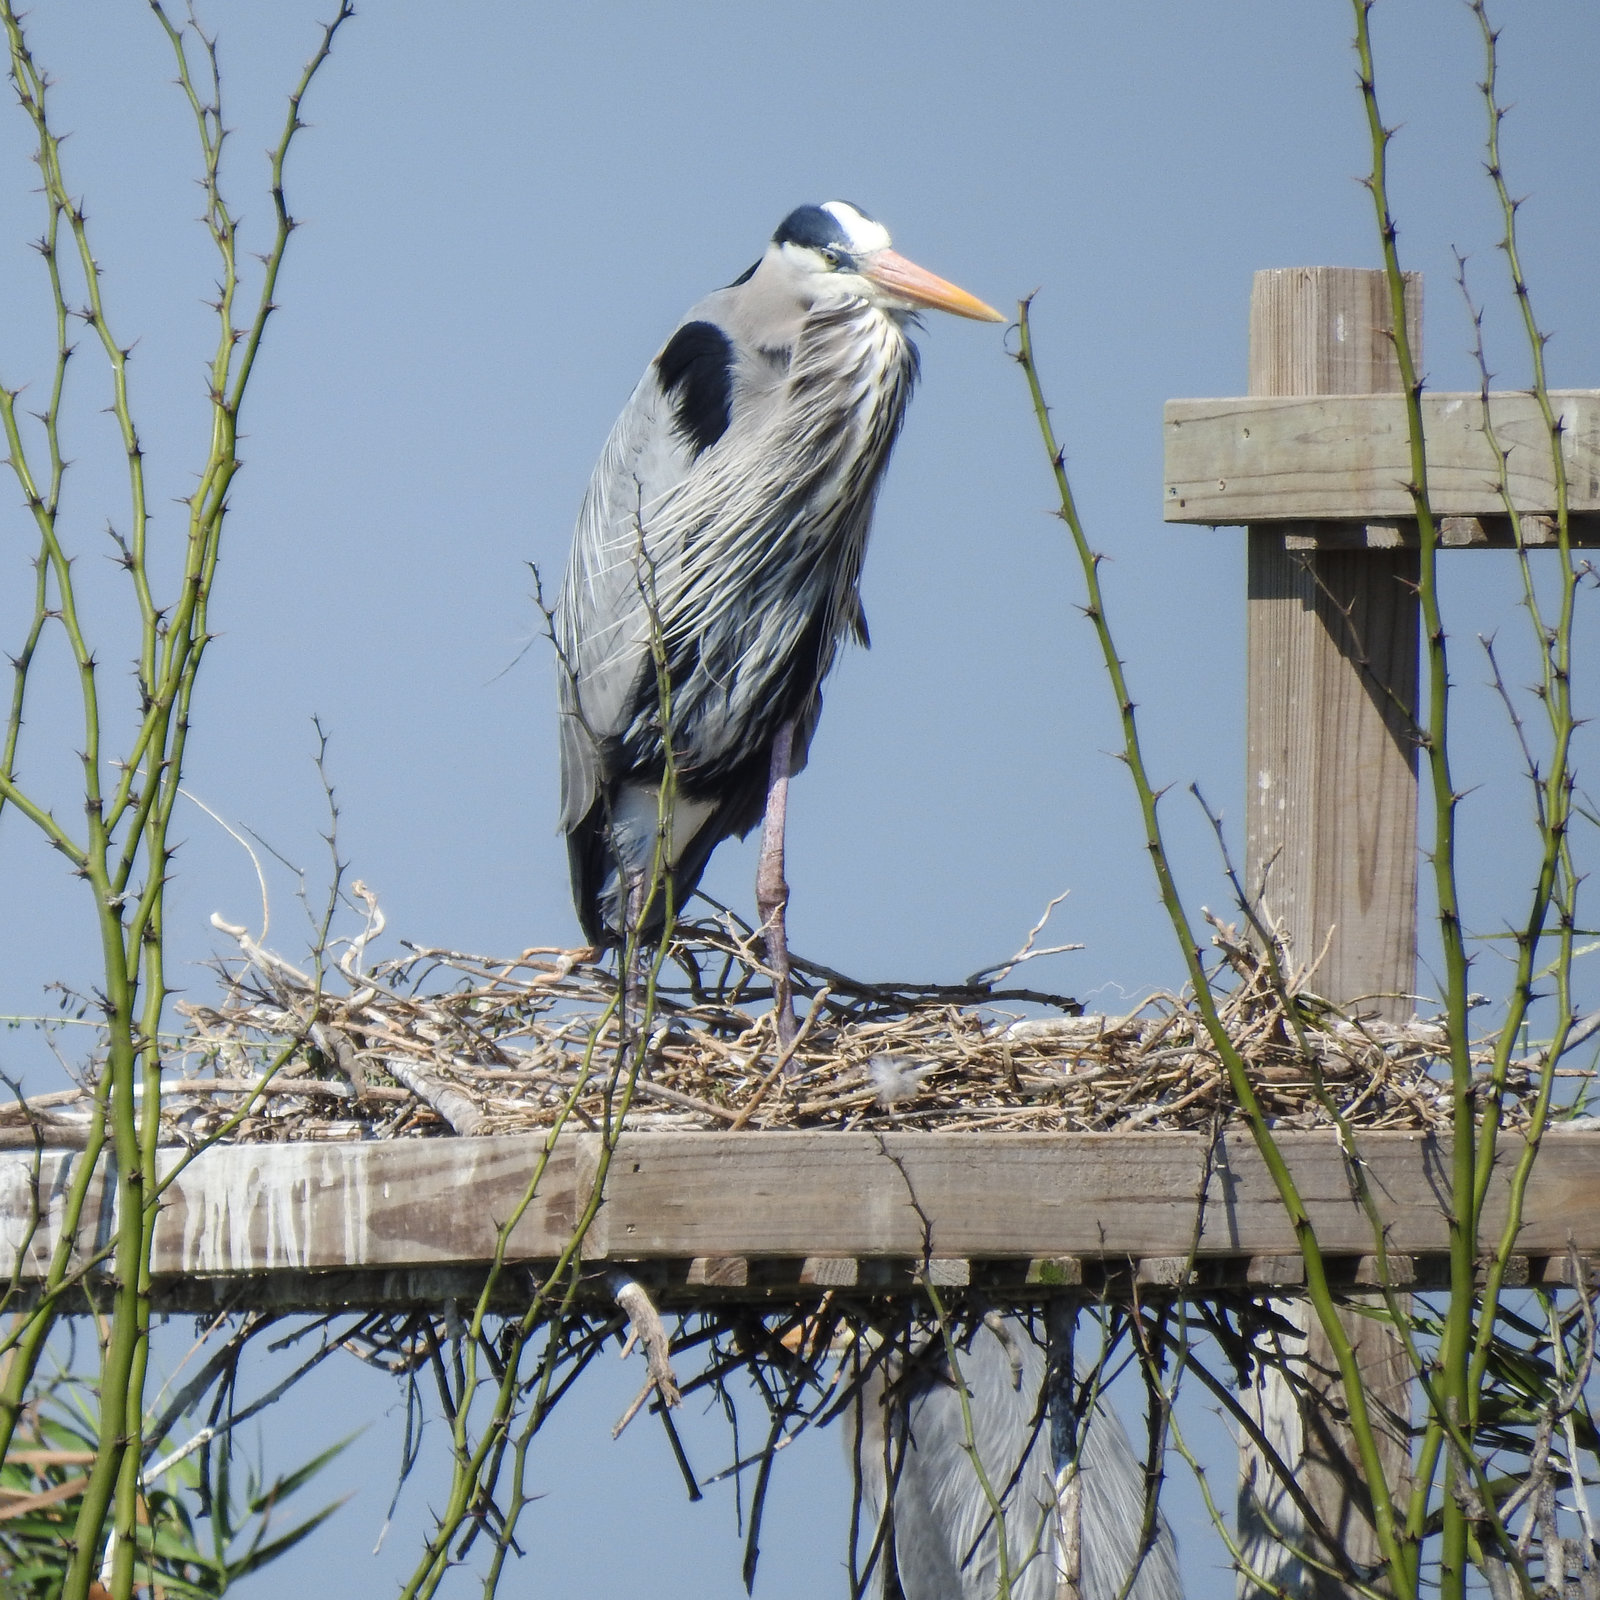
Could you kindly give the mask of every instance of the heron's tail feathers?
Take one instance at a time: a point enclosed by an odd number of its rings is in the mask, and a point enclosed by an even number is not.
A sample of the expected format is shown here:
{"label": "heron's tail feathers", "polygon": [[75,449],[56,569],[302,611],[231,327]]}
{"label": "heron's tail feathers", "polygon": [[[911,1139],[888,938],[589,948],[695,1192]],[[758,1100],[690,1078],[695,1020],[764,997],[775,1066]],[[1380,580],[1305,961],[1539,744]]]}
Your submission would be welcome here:
{"label": "heron's tail feathers", "polygon": [[567,836],[574,900],[584,932],[593,945],[608,946],[623,944],[630,921],[643,914],[642,936],[649,943],[661,938],[669,908],[675,917],[694,893],[714,849],[726,837],[751,826],[727,804],[679,795],[664,800],[659,782],[625,781],[617,786],[608,806],[603,798]]}

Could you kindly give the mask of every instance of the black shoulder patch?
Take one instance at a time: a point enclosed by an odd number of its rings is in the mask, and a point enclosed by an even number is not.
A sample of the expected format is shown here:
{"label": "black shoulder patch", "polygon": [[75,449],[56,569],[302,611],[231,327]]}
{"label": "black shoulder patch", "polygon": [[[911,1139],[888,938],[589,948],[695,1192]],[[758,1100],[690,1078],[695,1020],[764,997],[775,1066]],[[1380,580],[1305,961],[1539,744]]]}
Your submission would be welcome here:
{"label": "black shoulder patch", "polygon": [[692,321],[679,328],[655,361],[662,390],[674,403],[676,427],[696,456],[710,448],[727,431],[731,418],[734,354],[733,346],[721,329],[706,321]]}
{"label": "black shoulder patch", "polygon": [[848,249],[851,242],[840,222],[820,205],[806,205],[796,209],[782,222],[773,237],[773,242],[778,244],[791,243],[817,249],[829,247]]}

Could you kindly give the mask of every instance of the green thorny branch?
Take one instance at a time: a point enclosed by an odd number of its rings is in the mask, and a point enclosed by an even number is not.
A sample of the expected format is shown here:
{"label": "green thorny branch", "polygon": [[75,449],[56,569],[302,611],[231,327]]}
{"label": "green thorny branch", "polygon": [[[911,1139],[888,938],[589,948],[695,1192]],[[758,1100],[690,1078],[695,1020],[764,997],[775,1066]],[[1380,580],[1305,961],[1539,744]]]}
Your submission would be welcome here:
{"label": "green thorny branch", "polygon": [[[609,1168],[639,1081],[654,1045],[657,987],[677,917],[669,862],[677,771],[673,741],[672,687],[655,580],[640,527],[638,581],[647,616],[663,762],[658,800],[656,838],[646,881],[623,897],[630,909],[612,1001],[595,1020],[577,1076],[539,1150],[521,1200],[499,1226],[488,1272],[469,1319],[453,1338],[453,1362],[435,1358],[435,1372],[451,1435],[452,1480],[443,1511],[399,1600],[428,1600],[483,1531],[493,1549],[482,1587],[487,1600],[496,1594],[521,1513],[531,1501],[525,1490],[527,1457],[533,1438],[596,1347],[596,1340],[575,1338],[574,1304],[580,1286],[583,1243],[602,1203]],[[496,1337],[487,1332],[492,1306],[502,1289],[514,1233],[533,1201],[576,1106],[598,1076],[604,1083],[603,1108],[589,1193],[559,1257],[532,1289],[525,1311],[504,1321]],[[652,950],[641,936],[657,903],[663,906],[663,928]],[[525,1374],[523,1360],[542,1328],[545,1340]],[[601,1039],[614,1023],[615,1048],[602,1052]],[[504,1506],[499,1500],[509,1452],[510,1480]],[[487,1391],[487,1415],[477,1403]],[[557,1380],[563,1364],[574,1369]]]}
{"label": "green thorny branch", "polygon": [[1088,599],[1085,614],[1095,629],[1120,716],[1123,738],[1122,755],[1136,790],[1149,851],[1164,906],[1173,925],[1200,1014],[1288,1216],[1305,1263],[1307,1293],[1339,1367],[1349,1409],[1349,1423],[1366,1481],[1373,1486],[1375,1525],[1383,1558],[1397,1574],[1408,1570],[1388,1494],[1379,1487],[1386,1481],[1373,1417],[1349,1334],[1341,1322],[1320,1245],[1292,1176],[1255,1095],[1243,1061],[1219,1014],[1213,983],[1204,966],[1195,934],[1172,872],[1158,813],[1159,797],[1148,776],[1133,700],[1106,614],[1099,576],[1100,557],[1093,551],[1078,512],[1066,469],[1063,448],[1057,441],[1035,364],[1028,300],[1020,306],[1020,340],[1017,358],[1025,373],[1038,422],[1054,473],[1062,518],[1068,528],[1082,568]]}
{"label": "green thorny branch", "polygon": [[[621,1023],[626,1000],[624,983],[594,1024],[577,1079],[545,1137],[520,1200],[500,1226],[486,1279],[465,1326],[455,1336],[455,1358],[449,1371],[440,1360],[435,1367],[451,1435],[452,1478],[449,1493],[420,1561],[401,1593],[401,1600],[425,1600],[436,1593],[452,1564],[462,1558],[480,1531],[487,1530],[494,1550],[483,1587],[486,1598],[496,1593],[507,1551],[513,1549],[518,1518],[529,1502],[524,1485],[529,1444],[576,1373],[556,1382],[560,1367],[583,1347],[570,1338],[572,1309],[580,1281],[582,1245],[600,1207],[611,1160],[650,1048],[655,986],[666,943],[665,937],[650,961],[642,1024],[632,1032],[619,1025],[617,1046],[608,1064],[601,1059],[600,1039],[610,1022]],[[533,1288],[525,1311],[504,1323],[497,1338],[487,1331],[493,1305],[505,1277],[514,1233],[533,1201],[575,1107],[597,1075],[604,1073],[607,1091],[590,1192],[559,1257]],[[501,1509],[497,1499],[509,1449],[512,1469],[508,1504]],[[528,1374],[523,1359],[541,1328],[547,1337]],[[489,1389],[488,1416],[473,1416],[481,1390]],[[631,932],[622,960],[634,956],[638,934]],[[658,883],[665,875],[660,850],[653,875]]]}
{"label": "green thorny branch", "polygon": [[[1412,496],[1421,552],[1419,593],[1426,639],[1428,700],[1423,741],[1434,799],[1433,872],[1445,967],[1446,1017],[1451,1056],[1454,1144],[1451,1184],[1451,1284],[1407,1519],[1408,1537],[1421,1539],[1446,1439],[1451,1449],[1441,1501],[1443,1594],[1464,1596],[1468,1561],[1483,1565],[1487,1533],[1528,1591],[1527,1569],[1509,1542],[1474,1449],[1509,1260],[1521,1225],[1523,1196],[1549,1113],[1556,1069],[1573,1022],[1571,972],[1579,877],[1569,851],[1573,797],[1572,742],[1577,725],[1571,702],[1572,639],[1578,576],[1572,558],[1561,419],[1552,408],[1544,361],[1545,337],[1536,324],[1517,242],[1517,211],[1503,176],[1499,135],[1505,112],[1497,96],[1497,40],[1482,0],[1473,3],[1484,46],[1487,172],[1500,205],[1504,231],[1501,242],[1532,362],[1532,391],[1542,419],[1555,485],[1559,602],[1555,625],[1546,622],[1529,566],[1521,516],[1510,498],[1507,456],[1494,431],[1479,330],[1483,430],[1498,462],[1498,488],[1516,538],[1527,609],[1539,649],[1550,746],[1546,770],[1531,765],[1541,855],[1526,915],[1516,933],[1516,962],[1486,1093],[1474,1097],[1467,1051],[1468,959],[1460,914],[1454,827],[1458,797],[1452,782],[1448,743],[1449,679],[1445,631],[1439,609],[1436,527],[1428,495],[1419,375],[1403,315],[1403,283],[1387,189],[1387,149],[1394,132],[1384,125],[1378,108],[1369,25],[1372,0],[1355,0],[1356,44],[1373,158],[1370,186],[1377,218],[1410,434]],[[1541,951],[1553,939],[1556,948],[1548,965],[1557,1004],[1552,1039],[1542,1054],[1539,1086],[1524,1147],[1513,1164],[1506,1221],[1487,1261],[1482,1296],[1475,1292],[1480,1223],[1495,1164],[1510,1066],[1542,976]]]}
{"label": "green thorny branch", "polygon": [[[106,1055],[97,1095],[102,1109],[66,1198],[61,1230],[36,1309],[6,1336],[9,1359],[0,1396],[0,1452],[8,1445],[64,1290],[77,1274],[73,1248],[89,1183],[111,1137],[118,1222],[111,1251],[113,1303],[101,1374],[98,1447],[82,1503],[65,1600],[82,1600],[101,1565],[108,1513],[115,1502],[109,1584],[118,1600],[132,1593],[139,1512],[142,1396],[148,1350],[150,1245],[155,1215],[161,1060],[158,1042],[165,998],[163,899],[171,861],[169,830],[183,772],[191,700],[205,647],[229,489],[238,468],[238,420],[294,223],[284,198],[282,169],[301,123],[299,105],[354,7],[342,0],[289,99],[287,118],[270,156],[276,223],[254,308],[240,321],[237,229],[220,190],[224,128],[215,48],[192,17],[175,26],[158,0],[150,5],[174,49],[180,85],[193,110],[201,143],[206,222],[220,259],[217,347],[209,369],[210,429],[197,486],[189,498],[177,592],[159,605],[153,588],[144,458],[129,383],[130,348],[114,335],[83,204],[69,190],[47,104],[49,79],[33,58],[13,0],[0,0],[10,79],[33,132],[46,216],[40,242],[55,317],[56,355],[42,425],[44,458],[37,469],[16,409],[21,390],[0,387],[0,411],[9,459],[37,534],[33,614],[14,669],[9,717],[0,758],[0,800],[32,821],[90,887],[99,928]],[[115,755],[105,747],[96,652],[80,620],[72,561],[59,535],[66,466],[60,421],[75,317],[92,333],[110,374],[110,406],[126,461],[129,527],[116,537],[138,612],[137,714],[126,749]],[[82,710],[83,829],[75,832],[18,778],[19,743],[35,650],[49,625],[60,626],[76,666]],[[203,59],[205,76],[198,84],[191,56]]]}
{"label": "green thorny branch", "polygon": [[[1517,203],[1510,198],[1501,169],[1498,132],[1504,113],[1495,92],[1495,35],[1480,0],[1473,0],[1485,44],[1489,171],[1505,220],[1504,248],[1534,365],[1533,391],[1543,418],[1554,468],[1561,563],[1559,613],[1551,625],[1541,611],[1486,401],[1484,429],[1501,463],[1500,487],[1522,551],[1525,600],[1539,643],[1544,672],[1539,691],[1549,721],[1551,752],[1544,770],[1531,763],[1542,849],[1530,907],[1517,935],[1516,973],[1486,1095],[1474,1096],[1467,1046],[1467,959],[1455,865],[1455,806],[1448,747],[1449,674],[1437,581],[1437,526],[1428,498],[1418,375],[1404,320],[1404,289],[1387,195],[1386,153],[1391,136],[1378,113],[1368,22],[1371,0],[1354,0],[1362,88],[1373,153],[1370,187],[1377,213],[1395,342],[1410,424],[1411,487],[1421,546],[1420,600],[1428,651],[1428,702],[1421,735],[1433,796],[1432,864],[1446,970],[1446,1005],[1455,1136],[1452,1176],[1451,1290],[1434,1357],[1423,1354],[1391,1292],[1388,1309],[1423,1389],[1427,1415],[1403,1522],[1396,1522],[1394,1491],[1381,1470],[1369,1401],[1347,1335],[1339,1323],[1317,1242],[1237,1056],[1219,1023],[1211,987],[1169,865],[1123,668],[1105,618],[1096,557],[1084,534],[1037,377],[1026,303],[1022,309],[1020,355],[1088,590],[1087,615],[1097,631],[1122,720],[1125,759],[1134,781],[1161,893],[1179,940],[1199,1006],[1262,1156],[1272,1173],[1304,1254],[1308,1293],[1338,1363],[1352,1436],[1373,1496],[1375,1529],[1393,1593],[1414,1596],[1420,1591],[1420,1545],[1436,1514],[1443,1526],[1443,1577],[1447,1595],[1463,1595],[1467,1560],[1482,1561],[1489,1549],[1508,1560],[1526,1593],[1527,1571],[1505,1529],[1483,1454],[1473,1448],[1485,1379],[1497,1347],[1500,1297],[1521,1219],[1522,1195],[1550,1108],[1555,1069],[1572,1025],[1571,968],[1578,876],[1569,848],[1574,780],[1569,759],[1576,722],[1570,700],[1572,623],[1579,574],[1572,564],[1560,420],[1550,402],[1543,361],[1544,339],[1533,318],[1516,239]],[[1514,1164],[1507,1221],[1490,1259],[1481,1296],[1476,1285],[1478,1228],[1494,1164],[1510,1066],[1539,981],[1551,976],[1558,1010],[1553,1037],[1542,1056],[1540,1084],[1526,1147]],[[1447,1484],[1436,1483],[1447,1444],[1452,1461]],[[1541,968],[1541,948],[1554,940],[1555,956]]]}

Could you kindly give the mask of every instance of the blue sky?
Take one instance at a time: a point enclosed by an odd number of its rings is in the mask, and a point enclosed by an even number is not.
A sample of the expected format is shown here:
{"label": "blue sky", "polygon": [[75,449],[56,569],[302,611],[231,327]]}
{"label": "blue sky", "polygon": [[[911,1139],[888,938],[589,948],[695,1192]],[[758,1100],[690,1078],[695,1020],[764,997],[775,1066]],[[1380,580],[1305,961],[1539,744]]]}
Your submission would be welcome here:
{"label": "blue sky", "polygon": [[[323,720],[350,867],[378,892],[396,937],[494,952],[576,939],[555,815],[553,674],[531,599],[530,560],[554,587],[591,462],[639,373],[688,304],[745,268],[793,205],[842,195],[883,219],[904,253],[1001,307],[1036,289],[1039,355],[1105,582],[1191,902],[1227,904],[1205,823],[1183,792],[1195,780],[1235,824],[1243,791],[1243,550],[1241,533],[1161,525],[1159,408],[1165,398],[1242,392],[1249,277],[1264,266],[1377,264],[1348,6],[1336,3],[947,4],[433,5],[397,0],[358,15],[314,91],[288,177],[297,233],[253,393],[187,784],[206,805],[320,877],[324,820],[310,717]],[[1179,978],[1114,747],[1118,733],[1019,375],[1000,329],[930,317],[920,388],[882,498],[863,588],[875,647],[844,656],[790,813],[791,940],[798,949],[861,975],[955,978],[1009,954],[1052,896],[1070,889],[1052,938],[1086,945],[1036,976],[1110,1011]],[[72,186],[86,196],[114,325],[128,343],[162,537],[172,537],[201,445],[210,279],[187,116],[147,9],[122,0],[44,0],[28,25],[51,74]],[[1383,0],[1374,21],[1404,263],[1427,275],[1426,365],[1433,388],[1475,387],[1451,250],[1468,252],[1502,386],[1524,382],[1482,166],[1478,30],[1458,0]],[[1557,385],[1600,385],[1600,322],[1594,314],[1600,12],[1581,0],[1502,1],[1506,163],[1524,207],[1526,259]],[[564,1418],[528,1535],[557,1563],[550,1594],[644,1581],[661,1595],[737,1593],[739,1551],[726,1498],[688,1508],[659,1436],[639,1424],[614,1447],[606,1426],[632,1394],[631,1370]],[[1488,930],[1513,909],[1529,855],[1512,745],[1472,637],[1521,627],[1513,569],[1497,555],[1462,554],[1447,574],[1461,701],[1470,925]],[[378,1593],[416,1545],[396,1529],[369,1563],[398,1438],[394,1390],[345,1364],[268,1450],[371,1424],[348,1469],[358,1496],[296,1568],[307,1587]],[[88,980],[95,954],[83,891],[13,815],[0,820],[0,1011],[39,1013],[47,979]],[[265,239],[265,148],[314,35],[317,5],[209,6],[236,128],[226,180],[247,228]],[[845,1486],[836,1441],[825,1437],[784,1463],[759,1595],[836,1593]],[[43,381],[47,348],[26,126],[12,107],[0,123],[0,378]],[[76,372],[71,527],[106,662],[129,658],[101,528],[124,504],[100,370]],[[255,872],[237,844],[194,809],[170,902],[176,982],[203,994],[211,915],[257,919]],[[46,659],[25,770],[61,798],[71,778],[73,693],[59,650]],[[15,648],[30,544],[17,495],[0,487],[0,643]],[[718,898],[749,907],[755,853],[725,846],[705,882]],[[0,1037],[0,1065],[42,1087],[56,1070],[27,1030]],[[305,937],[290,878],[273,877],[273,944],[294,957]],[[1196,1556],[1194,1593],[1232,1592],[1212,1555]]]}

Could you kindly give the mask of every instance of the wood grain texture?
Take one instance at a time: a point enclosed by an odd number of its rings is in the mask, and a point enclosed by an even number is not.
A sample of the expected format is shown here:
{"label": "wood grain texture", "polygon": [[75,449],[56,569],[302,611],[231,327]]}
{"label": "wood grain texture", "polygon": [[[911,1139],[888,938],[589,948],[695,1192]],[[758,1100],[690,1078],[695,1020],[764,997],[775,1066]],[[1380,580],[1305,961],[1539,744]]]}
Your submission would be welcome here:
{"label": "wood grain texture", "polygon": [[745,1287],[749,1278],[749,1263],[747,1258],[735,1256],[695,1258],[690,1262],[686,1278],[687,1285],[695,1287]]}
{"label": "wood grain texture", "polygon": [[[151,1270],[158,1275],[235,1278],[264,1272],[428,1267],[488,1259],[494,1248],[498,1224],[514,1211],[534,1173],[543,1140],[505,1138],[227,1146],[208,1151],[191,1162],[165,1192],[156,1231]],[[68,1187],[81,1155],[59,1151],[43,1157],[35,1186],[32,1154],[12,1153],[0,1158],[0,1261],[8,1266],[22,1252],[25,1275],[32,1276],[52,1251]],[[575,1141],[557,1146],[537,1197],[512,1234],[513,1257],[550,1257],[560,1253],[573,1229],[581,1186],[577,1167],[589,1154]],[[89,1255],[112,1237],[114,1221],[102,1173],[92,1185],[80,1246]],[[170,1173],[182,1153],[164,1151],[160,1170]],[[41,1224],[29,1237],[36,1193]]]}
{"label": "wood grain texture", "polygon": [[[1365,395],[1397,389],[1398,371],[1391,334],[1387,284],[1381,272],[1358,268],[1317,267],[1264,270],[1255,274],[1250,308],[1248,390],[1250,395]],[[1405,275],[1405,315],[1417,358],[1421,361],[1422,278],[1416,273]]]}
{"label": "wood grain texture", "polygon": [[[1291,524],[1283,535],[1287,549],[1361,549],[1420,548],[1418,526],[1413,520],[1402,519],[1377,522],[1323,521]],[[1446,549],[1515,549],[1517,542],[1510,517],[1504,515],[1475,517],[1446,516],[1438,522],[1439,544]],[[1530,550],[1559,548],[1559,541],[1554,518],[1530,514],[1520,517],[1522,543]],[[1590,548],[1600,545],[1600,513],[1575,513],[1569,518],[1568,533],[1572,548]]]}
{"label": "wood grain texture", "polygon": [[[1294,1255],[1294,1238],[1250,1137],[1236,1130],[1218,1143],[1201,1207],[1208,1144],[1201,1134],[636,1134],[622,1140],[585,1255],[592,1261],[681,1262],[684,1280],[695,1261],[704,1284],[737,1289],[738,1262],[808,1258],[807,1281],[863,1281],[856,1263],[915,1263],[931,1256],[958,1262],[1011,1262],[1019,1284],[1035,1264],[1039,1284],[1077,1280],[1083,1261],[1187,1257],[1193,1241],[1199,1263]],[[493,1250],[495,1225],[519,1201],[542,1142],[535,1137],[399,1141],[356,1146],[221,1147],[198,1158],[171,1187],[158,1224],[152,1267],[157,1278],[241,1283],[281,1274],[369,1272],[375,1276],[483,1265]],[[1518,1250],[1535,1257],[1600,1254],[1600,1133],[1550,1135],[1533,1173]],[[1445,1253],[1447,1149],[1426,1136],[1380,1133],[1360,1140],[1393,1254],[1437,1259]],[[1286,1133],[1281,1143],[1327,1252],[1355,1259],[1373,1252],[1372,1234],[1352,1195],[1345,1162],[1331,1133]],[[79,1155],[48,1153],[39,1171],[43,1221],[27,1249],[31,1161],[20,1153],[0,1156],[0,1271],[23,1255],[23,1277],[36,1278],[55,1240],[62,1196]],[[549,1260],[561,1251],[594,1166],[595,1135],[563,1137],[533,1207],[512,1240],[512,1260]],[[1521,1147],[1506,1141],[1483,1220],[1486,1247],[1504,1218],[1507,1174]],[[109,1238],[114,1218],[97,1191],[87,1209],[82,1245]]]}
{"label": "wood grain texture", "polygon": [[1279,530],[1252,528],[1249,535],[1246,845],[1247,883],[1256,891],[1264,882],[1263,909],[1283,924],[1296,961],[1304,967],[1321,958],[1308,984],[1317,993],[1397,1021],[1412,1014],[1416,932],[1417,741],[1414,717],[1418,688],[1417,555],[1408,550],[1288,551]]}
{"label": "wood grain texture", "polygon": [[[1265,393],[1245,398],[1170,400],[1164,408],[1164,518],[1170,522],[1221,525],[1330,519],[1368,523],[1411,518],[1409,435],[1404,398],[1401,394],[1322,394],[1312,391],[1293,395]],[[1495,457],[1484,431],[1478,394],[1424,394],[1423,410],[1431,504],[1438,517],[1498,517],[1504,514]],[[1517,510],[1550,516],[1557,509],[1553,462],[1541,415],[1532,395],[1499,392],[1491,396],[1491,415],[1499,444],[1507,453],[1508,486]],[[1551,399],[1564,425],[1562,439],[1571,511],[1600,512],[1600,390],[1552,392]]]}
{"label": "wood grain texture", "polygon": [[[1374,997],[1367,1008],[1394,1019],[1410,1015],[1415,963],[1416,786],[1418,647],[1417,556],[1407,549],[1293,551],[1284,542],[1296,524],[1252,525],[1248,544],[1247,813],[1246,880],[1253,892],[1265,881],[1264,909],[1283,922],[1296,960],[1306,965],[1322,957],[1311,987],[1341,1004]],[[1398,386],[1381,274],[1347,269],[1299,269],[1257,273],[1252,301],[1250,382],[1254,393],[1302,395]],[[1420,325],[1421,280],[1409,282],[1408,315]],[[1420,326],[1412,327],[1413,342],[1420,352]]]}

